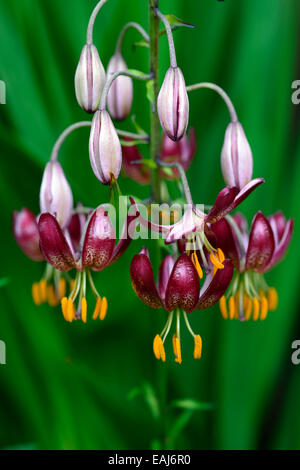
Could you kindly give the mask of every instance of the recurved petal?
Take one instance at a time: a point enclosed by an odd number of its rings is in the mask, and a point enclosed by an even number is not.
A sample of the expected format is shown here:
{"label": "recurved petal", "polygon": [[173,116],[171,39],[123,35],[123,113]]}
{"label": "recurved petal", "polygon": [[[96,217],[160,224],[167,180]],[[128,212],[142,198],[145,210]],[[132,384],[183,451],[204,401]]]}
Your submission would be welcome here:
{"label": "recurved petal", "polygon": [[206,217],[206,222],[213,223],[217,222],[219,220],[223,217],[230,212],[232,206],[238,193],[238,187],[225,187],[218,195],[214,204],[212,208]]}
{"label": "recurved petal", "polygon": [[257,178],[252,180],[237,194],[237,195],[234,201],[234,204],[232,208],[230,208],[230,211],[237,207],[242,202],[250,195],[253,190],[257,188],[260,184],[264,183],[266,181],[262,178]]}
{"label": "recurved petal", "polygon": [[273,230],[275,238],[279,241],[282,237],[285,231],[286,225],[286,219],[284,215],[281,211],[279,211],[269,217],[268,218],[269,221]]}
{"label": "recurved petal", "polygon": [[252,223],[249,237],[249,241],[248,248],[246,256],[246,269],[252,269],[258,272],[263,272],[264,270],[270,262],[274,253],[275,245],[273,232],[269,222],[267,218],[259,211],[255,216]]}
{"label": "recurved petal", "polygon": [[88,223],[84,240],[82,254],[82,267],[91,266],[95,271],[100,271],[108,265],[113,253],[115,242],[115,233],[109,216],[105,209],[101,206],[99,206],[92,215]]}
{"label": "recurved petal", "polygon": [[201,290],[200,295],[199,301],[197,305],[197,309],[205,309],[210,307],[219,301],[226,291],[231,281],[233,273],[233,266],[230,260],[226,260],[222,263],[224,264],[224,269],[218,269],[214,277],[212,272],[207,275],[205,282]]}
{"label": "recurved petal", "polygon": [[134,215],[128,215],[123,227],[121,237],[114,249],[112,257],[109,264],[111,265],[112,264],[118,260],[126,250],[130,244],[132,240],[131,236],[134,232],[136,224],[136,220],[138,216],[138,213]]}
{"label": "recurved petal", "polygon": [[182,254],[177,260],[172,271],[166,290],[165,301],[165,307],[167,311],[171,311],[177,308],[181,308],[188,313],[191,313],[195,308],[199,298],[200,286],[197,272],[191,260],[186,254]]}
{"label": "recurved petal", "polygon": [[217,240],[217,247],[222,249],[226,257],[230,259],[233,263],[235,267],[239,268],[240,260],[238,245],[234,236],[230,225],[227,220],[224,218],[211,225],[211,229],[215,235]]}
{"label": "recurved petal", "polygon": [[70,247],[62,231],[62,230],[55,217],[49,213],[42,213],[39,219],[38,226],[40,238],[40,245],[42,253],[47,261],[58,270],[63,271],[68,271],[75,267],[75,261]]}
{"label": "recurved petal", "polygon": [[35,261],[40,261],[44,260],[43,256],[40,249],[39,240],[39,233],[35,215],[29,209],[25,208],[19,212],[15,211],[13,213],[13,233],[16,240],[18,244],[24,253],[31,259]]}
{"label": "recurved petal", "polygon": [[292,219],[287,222],[285,230],[283,235],[279,243],[276,247],[272,258],[271,261],[265,270],[269,270],[281,260],[285,254],[291,239],[293,232],[293,228],[294,222]]}
{"label": "recurved petal", "polygon": [[172,256],[168,254],[163,260],[160,266],[159,271],[158,287],[160,296],[163,300],[165,299],[165,295],[167,287],[171,272],[172,272],[175,262]]}
{"label": "recurved petal", "polygon": [[158,308],[162,307],[162,303],[157,290],[154,279],[153,274],[152,266],[148,255],[143,252],[134,256],[131,263],[130,268],[130,275],[133,288],[136,294],[144,303],[150,307],[154,308]]}

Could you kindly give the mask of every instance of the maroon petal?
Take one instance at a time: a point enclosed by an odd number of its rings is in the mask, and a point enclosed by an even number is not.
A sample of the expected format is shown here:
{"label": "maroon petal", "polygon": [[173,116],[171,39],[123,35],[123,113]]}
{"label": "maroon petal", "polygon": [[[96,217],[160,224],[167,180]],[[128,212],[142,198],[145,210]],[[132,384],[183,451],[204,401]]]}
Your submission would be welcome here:
{"label": "maroon petal", "polygon": [[246,257],[246,269],[252,269],[258,272],[263,272],[263,271],[271,260],[274,253],[275,245],[273,232],[269,222],[267,218],[259,211],[255,216],[252,223],[249,238],[249,243],[247,252]]}
{"label": "maroon petal", "polygon": [[162,303],[157,290],[154,279],[153,274],[152,266],[149,258],[145,251],[141,251],[143,252],[134,256],[131,263],[130,270],[130,275],[133,288],[136,294],[144,303],[150,307],[155,308],[162,308]]}
{"label": "maroon petal", "polygon": [[160,296],[164,301],[165,297],[166,291],[171,272],[172,272],[175,262],[172,256],[168,254],[163,260],[160,266],[159,270],[159,274],[158,287]]}
{"label": "maroon petal", "polygon": [[237,269],[239,268],[240,260],[238,246],[236,239],[234,235],[231,227],[227,220],[224,218],[210,226],[212,230],[216,237],[217,243],[217,247],[221,249],[224,253],[226,258],[229,258]]}
{"label": "maroon petal", "polygon": [[229,213],[234,203],[236,197],[238,193],[238,187],[225,187],[218,195],[216,199],[215,203],[210,211],[206,217],[206,222],[212,223],[216,222]]}
{"label": "maroon petal", "polygon": [[108,214],[103,207],[99,206],[94,212],[89,221],[84,240],[82,254],[82,267],[91,266],[96,271],[100,271],[106,267],[111,259],[115,244],[115,233],[110,219]]}
{"label": "maroon petal", "polygon": [[75,261],[70,247],[62,231],[62,230],[55,217],[49,213],[42,213],[39,219],[38,226],[40,238],[40,245],[42,253],[47,261],[58,270],[63,271],[68,271],[75,267]]}
{"label": "maroon petal", "polygon": [[68,231],[72,242],[73,247],[75,252],[79,250],[81,238],[86,221],[86,216],[83,214],[73,214],[71,218],[70,222],[67,228]]}
{"label": "maroon petal", "polygon": [[167,311],[171,311],[177,308],[181,308],[188,313],[191,313],[196,307],[199,297],[200,288],[198,274],[191,260],[186,254],[182,254],[177,260],[171,273],[166,292],[165,301],[165,307]]}
{"label": "maroon petal", "polygon": [[40,249],[40,240],[38,228],[35,215],[29,209],[25,208],[19,212],[15,211],[13,213],[13,224],[12,222],[14,236],[18,244],[22,250],[28,257],[34,261],[43,261],[44,259]]}
{"label": "maroon petal", "polygon": [[285,254],[291,239],[293,232],[293,228],[294,222],[293,220],[289,220],[286,225],[286,227],[283,235],[279,243],[276,247],[272,258],[269,264],[266,268],[265,271],[269,270],[281,260]]}
{"label": "maroon petal", "polygon": [[239,229],[242,233],[248,233],[248,222],[246,218],[243,214],[239,213],[236,213],[232,216]]}
{"label": "maroon petal", "polygon": [[[142,163],[135,163],[143,160],[143,156],[140,153],[138,147],[134,146],[126,146],[122,146],[123,164],[123,169],[127,176],[141,184],[145,185],[150,183],[150,169],[145,167]],[[129,143],[131,139],[124,137],[122,138]]]}
{"label": "maroon petal", "polygon": [[225,260],[223,263],[225,268],[217,270],[217,271],[214,277],[211,272],[207,277],[205,283],[201,289],[199,301],[197,305],[197,309],[205,309],[210,307],[219,301],[226,291],[231,281],[233,274],[233,266],[230,260]]}
{"label": "maroon petal", "polygon": [[113,253],[112,258],[109,264],[111,265],[119,259],[126,250],[130,244],[132,240],[131,236],[134,232],[135,224],[135,222],[138,216],[138,214],[134,214],[136,215],[128,215],[123,228],[122,232],[121,237],[118,243],[115,247]]}
{"label": "maroon petal", "polygon": [[279,211],[269,217],[268,218],[269,221],[273,230],[275,237],[279,242],[285,232],[286,224],[286,219],[283,213]]}
{"label": "maroon petal", "polygon": [[255,189],[266,180],[262,179],[264,178],[258,178],[251,180],[237,195],[235,199],[233,207],[231,208],[229,212],[235,208],[249,196],[252,192]]}

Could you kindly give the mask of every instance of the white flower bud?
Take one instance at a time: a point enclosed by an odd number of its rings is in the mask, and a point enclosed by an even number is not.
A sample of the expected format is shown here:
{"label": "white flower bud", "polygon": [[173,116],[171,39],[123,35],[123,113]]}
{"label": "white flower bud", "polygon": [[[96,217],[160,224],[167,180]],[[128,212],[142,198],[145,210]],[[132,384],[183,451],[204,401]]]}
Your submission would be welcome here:
{"label": "white flower bud", "polygon": [[[120,76],[114,80],[109,90],[107,103],[109,112],[113,119],[118,120],[122,120],[126,118],[129,114],[131,110],[133,98],[133,91],[132,78],[124,76]],[[114,73],[122,71],[127,71],[127,66],[121,54],[117,52],[110,60],[108,65],[107,72],[107,76]]]}

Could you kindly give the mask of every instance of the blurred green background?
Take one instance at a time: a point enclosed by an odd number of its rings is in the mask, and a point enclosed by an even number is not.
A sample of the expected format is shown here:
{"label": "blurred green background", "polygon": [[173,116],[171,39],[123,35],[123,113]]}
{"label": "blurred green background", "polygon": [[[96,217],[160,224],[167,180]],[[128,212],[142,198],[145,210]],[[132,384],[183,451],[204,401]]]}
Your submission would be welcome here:
{"label": "blurred green background", "polygon": [[[156,362],[152,353],[152,339],[164,324],[165,312],[147,309],[135,296],[129,280],[129,266],[132,255],[140,250],[140,243],[135,243],[120,261],[97,276],[97,288],[110,300],[107,321],[66,324],[59,308],[35,307],[31,299],[31,284],[42,276],[42,266],[27,259],[16,245],[11,233],[11,212],[27,206],[37,213],[39,190],[43,169],[57,135],[71,123],[87,118],[77,104],[73,87],[74,72],[85,37],[87,23],[96,0],[0,0],[0,79],[7,83],[7,104],[0,106],[1,161],[0,166],[1,246],[1,277],[9,277],[10,283],[1,288],[0,337],[7,344],[7,365],[0,365],[0,448],[59,449],[144,449],[162,447],[189,449],[221,449],[300,448],[300,368],[291,364],[291,342],[300,338],[299,303],[299,255],[297,218],[299,214],[300,168],[299,108],[291,103],[292,81],[299,78],[299,0],[227,0],[223,1],[160,0],[160,8],[196,25],[196,30],[179,30],[175,33],[178,61],[188,84],[204,81],[214,81],[224,88],[232,98],[253,150],[255,177],[265,177],[266,181],[242,206],[250,220],[259,208],[268,215],[281,208],[288,217],[296,217],[296,229],[287,258],[266,278],[269,284],[277,287],[280,299],[279,308],[262,323],[224,322],[217,308],[196,312],[190,317],[193,328],[203,336],[203,360],[193,361],[191,338],[183,333],[183,365],[174,364],[170,349],[167,364]],[[202,90],[190,95],[191,109],[190,122],[197,130],[198,152],[189,174],[195,202],[210,203],[223,186],[219,160],[228,114],[223,102],[210,91]],[[77,200],[89,206],[108,201],[108,191],[94,177],[88,161],[88,129],[82,129],[69,138],[61,152],[60,158]],[[94,38],[105,66],[112,55],[119,30],[128,21],[135,20],[147,28],[147,0],[112,0],[105,5],[96,22]],[[126,34],[123,51],[129,67],[147,71],[148,50],[131,46],[139,37],[134,30]],[[134,113],[142,127],[148,127],[148,109],[144,83],[135,84]],[[172,401],[185,399],[214,405],[211,410],[171,407]],[[146,195],[148,190],[124,178],[119,178],[123,193]],[[160,40],[161,80],[168,65],[166,36]],[[162,416],[156,404],[166,389],[167,405]],[[133,127],[129,119],[121,126],[132,131]]]}

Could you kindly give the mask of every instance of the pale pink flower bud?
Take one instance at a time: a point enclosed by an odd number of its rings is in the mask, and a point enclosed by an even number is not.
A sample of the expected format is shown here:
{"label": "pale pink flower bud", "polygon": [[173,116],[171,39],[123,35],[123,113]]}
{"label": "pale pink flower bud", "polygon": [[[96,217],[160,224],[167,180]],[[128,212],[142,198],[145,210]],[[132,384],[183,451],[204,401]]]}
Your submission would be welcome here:
{"label": "pale pink flower bud", "polygon": [[95,175],[103,184],[111,184],[112,178],[117,179],[119,175],[122,164],[122,154],[121,145],[116,130],[108,113],[106,110],[98,110],[95,114],[92,123],[89,145],[89,152],[91,165]]}
{"label": "pale pink flower bud", "polygon": [[231,122],[228,126],[226,131],[224,143],[221,155],[221,164],[223,176],[225,183],[230,186],[236,186],[240,190],[248,183],[249,183],[252,177],[253,167],[253,163],[252,152],[242,126],[239,122]]}
{"label": "pale pink flower bud", "polygon": [[99,105],[103,88],[105,83],[105,71],[99,56],[97,49],[93,44],[84,45],[75,75],[75,87],[76,97],[79,104],[86,112],[91,113],[95,112]]}
{"label": "pale pink flower bud", "polygon": [[165,133],[174,141],[180,140],[186,132],[189,119],[189,102],[184,77],[180,68],[174,68],[170,67],[167,72],[158,97],[158,113],[160,121]]}
{"label": "pale pink flower bud", "polygon": [[48,212],[55,216],[61,227],[64,228],[68,225],[71,217],[73,206],[73,198],[71,189],[60,164],[56,161],[50,161],[46,166],[43,176],[40,192],[40,208],[42,213]]}
{"label": "pale pink flower bud", "polygon": [[[118,120],[122,120],[126,118],[129,114],[131,110],[133,98],[133,91],[132,78],[124,76],[120,76],[114,80],[109,90],[107,103],[109,112],[113,119]],[[127,71],[127,66],[121,54],[118,52],[110,59],[107,70],[107,75],[122,71]]]}

